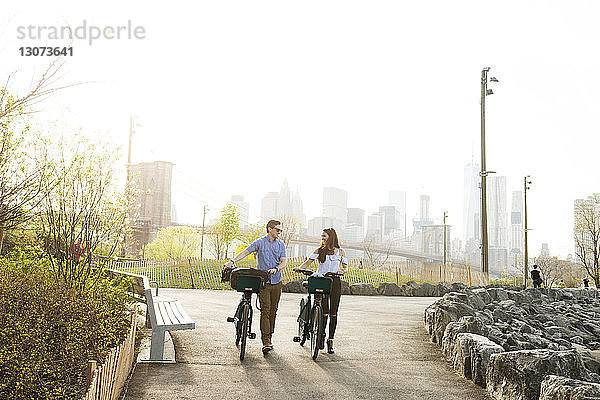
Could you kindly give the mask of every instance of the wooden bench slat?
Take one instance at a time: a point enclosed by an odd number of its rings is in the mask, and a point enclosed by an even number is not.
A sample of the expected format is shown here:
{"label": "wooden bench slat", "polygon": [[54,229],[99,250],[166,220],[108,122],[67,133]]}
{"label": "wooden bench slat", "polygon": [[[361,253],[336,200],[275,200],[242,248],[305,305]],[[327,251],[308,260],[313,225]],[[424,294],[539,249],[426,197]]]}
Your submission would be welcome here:
{"label": "wooden bench slat", "polygon": [[172,310],[176,317],[180,324],[181,323],[185,323],[187,321],[186,320],[185,316],[181,313],[180,309],[181,303],[179,302],[175,302],[173,305]]}
{"label": "wooden bench slat", "polygon": [[182,323],[194,323],[194,322],[191,318],[185,311],[183,308],[183,305],[179,302],[177,302],[176,305],[179,312],[182,317]]}
{"label": "wooden bench slat", "polygon": [[158,324],[160,325],[173,325],[172,321],[171,321],[167,312],[166,311],[165,303],[164,302],[161,302],[157,303],[159,307],[159,312],[161,316],[162,321],[163,322]]}
{"label": "wooden bench slat", "polygon": [[161,303],[159,302],[155,302],[154,305],[154,309],[156,321],[157,325],[165,325],[160,308],[159,308]]}
{"label": "wooden bench slat", "polygon": [[170,322],[171,320],[171,325],[175,325],[179,324],[179,320],[175,317],[175,314],[173,314],[173,302],[167,302],[169,303],[165,303],[165,311],[169,317]]}

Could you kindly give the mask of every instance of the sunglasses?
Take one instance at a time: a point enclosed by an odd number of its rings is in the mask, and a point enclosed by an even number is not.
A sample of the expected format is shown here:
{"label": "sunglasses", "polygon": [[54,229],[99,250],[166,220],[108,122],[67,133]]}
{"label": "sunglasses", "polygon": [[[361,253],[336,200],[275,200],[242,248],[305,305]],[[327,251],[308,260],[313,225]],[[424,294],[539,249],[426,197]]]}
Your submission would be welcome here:
{"label": "sunglasses", "polygon": [[271,228],[274,229],[279,233],[282,232],[282,229],[280,228]]}

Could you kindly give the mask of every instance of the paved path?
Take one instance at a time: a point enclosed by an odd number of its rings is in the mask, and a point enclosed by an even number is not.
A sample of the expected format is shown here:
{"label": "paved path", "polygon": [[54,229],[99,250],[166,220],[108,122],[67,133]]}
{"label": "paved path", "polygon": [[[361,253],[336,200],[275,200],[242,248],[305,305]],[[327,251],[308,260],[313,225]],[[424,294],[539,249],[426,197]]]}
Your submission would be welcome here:
{"label": "paved path", "polygon": [[[342,296],[334,356],[321,352],[316,362],[311,359],[309,342],[303,348],[291,341],[297,330],[296,318],[300,295],[283,293],[273,342],[275,349],[265,357],[260,350],[260,339],[249,340],[244,362],[240,362],[234,340],[233,324],[226,322],[226,317],[234,312],[239,296],[236,292],[225,291],[161,289],[161,293],[179,299],[196,323],[195,331],[178,331],[173,334],[177,356],[177,364],[138,364],[128,390],[126,399],[307,399],[489,399],[484,390],[454,373],[442,356],[440,349],[430,341],[423,324],[423,310],[436,299],[431,298]],[[255,318],[253,329],[258,332],[258,322]]]}

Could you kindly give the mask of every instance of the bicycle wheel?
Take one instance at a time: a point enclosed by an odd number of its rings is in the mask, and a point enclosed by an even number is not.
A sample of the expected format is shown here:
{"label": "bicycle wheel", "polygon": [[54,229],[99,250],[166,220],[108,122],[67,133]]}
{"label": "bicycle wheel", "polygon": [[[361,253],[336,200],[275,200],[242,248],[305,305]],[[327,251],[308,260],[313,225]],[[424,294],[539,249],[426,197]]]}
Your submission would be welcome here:
{"label": "bicycle wheel", "polygon": [[242,304],[239,304],[235,315],[236,320],[235,321],[235,327],[236,331],[235,338],[235,345],[238,346],[240,342],[242,330],[241,312],[240,312],[242,308]]}
{"label": "bicycle wheel", "polygon": [[303,347],[305,343],[309,334],[309,318],[308,318],[310,309],[305,305],[305,299],[301,299],[300,306],[300,311],[301,309],[300,315],[298,319],[298,336],[300,339],[299,344]]}
{"label": "bicycle wheel", "polygon": [[311,338],[311,349],[312,359],[316,360],[320,348],[320,344],[323,328],[323,314],[322,309],[320,305],[316,305],[313,309],[311,323],[311,328],[310,332]]}
{"label": "bicycle wheel", "polygon": [[242,325],[240,343],[240,360],[243,361],[245,355],[246,343],[248,335],[249,320],[249,316],[250,304],[245,304],[242,313]]}

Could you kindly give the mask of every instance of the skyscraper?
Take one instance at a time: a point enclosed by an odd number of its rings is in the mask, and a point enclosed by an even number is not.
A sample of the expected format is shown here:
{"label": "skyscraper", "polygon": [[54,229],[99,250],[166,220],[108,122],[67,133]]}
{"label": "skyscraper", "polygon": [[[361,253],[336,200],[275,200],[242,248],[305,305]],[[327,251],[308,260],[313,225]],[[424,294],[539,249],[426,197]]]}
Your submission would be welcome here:
{"label": "skyscraper", "polygon": [[347,219],[347,192],[341,189],[332,187],[327,187],[323,189],[323,211],[322,216],[324,217],[331,218],[333,222],[333,227],[340,233],[345,226]]}
{"label": "skyscraper", "polygon": [[405,236],[408,234],[407,229],[407,207],[406,203],[407,195],[406,191],[391,191],[388,193],[389,199],[389,205],[395,206],[399,214],[399,219],[398,223],[403,232]]}
{"label": "skyscraper", "polygon": [[261,201],[261,222],[265,223],[272,219],[276,219],[280,217],[278,216],[279,204],[279,192],[269,192]]}
{"label": "skyscraper", "polygon": [[511,231],[510,250],[513,255],[523,253],[524,246],[524,242],[523,211],[523,191],[512,191],[511,212]]}
{"label": "skyscraper", "polygon": [[379,206],[379,212],[382,216],[383,220],[383,235],[387,236],[393,231],[404,231],[404,229],[401,225],[401,216],[399,210],[394,206]]}
{"label": "skyscraper", "polygon": [[249,223],[249,203],[244,201],[244,197],[240,195],[232,195],[230,203],[235,207],[237,212],[239,216],[240,227],[243,229],[248,227]]}
{"label": "skyscraper", "polygon": [[505,176],[491,176],[487,178],[488,224],[489,247],[508,248],[507,237],[507,188]]}
{"label": "skyscraper", "polygon": [[489,176],[487,180],[488,233],[489,245],[489,272],[495,276],[499,276],[503,270],[508,266],[508,236],[507,221],[508,217],[507,208],[507,185],[505,176]]}
{"label": "skyscraper", "polygon": [[464,225],[463,230],[463,235],[465,242],[469,242],[471,240],[480,240],[480,187],[479,166],[474,163],[469,163],[464,170],[464,186],[463,201],[464,205],[463,212],[463,217]]}
{"label": "skyscraper", "polygon": [[368,216],[367,221],[367,227],[366,238],[372,240],[377,241],[381,241],[383,237],[383,228],[384,230],[383,221],[383,217],[381,212],[377,212]]}

